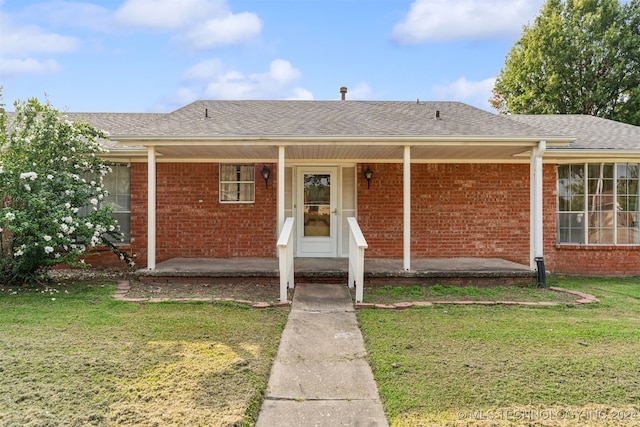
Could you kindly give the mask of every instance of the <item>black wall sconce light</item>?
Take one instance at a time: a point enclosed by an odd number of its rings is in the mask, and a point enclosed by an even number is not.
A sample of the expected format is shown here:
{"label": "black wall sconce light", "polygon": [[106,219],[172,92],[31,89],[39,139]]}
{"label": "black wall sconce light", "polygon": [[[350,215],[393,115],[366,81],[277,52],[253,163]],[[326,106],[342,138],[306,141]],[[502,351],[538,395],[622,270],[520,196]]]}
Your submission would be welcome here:
{"label": "black wall sconce light", "polygon": [[268,182],[270,175],[271,172],[268,166],[266,165],[264,165],[261,171],[262,176],[265,181],[265,187],[268,188]]}
{"label": "black wall sconce light", "polygon": [[372,178],[374,172],[371,170],[370,166],[367,166],[367,168],[364,172],[364,176],[367,181],[368,185],[369,190]]}

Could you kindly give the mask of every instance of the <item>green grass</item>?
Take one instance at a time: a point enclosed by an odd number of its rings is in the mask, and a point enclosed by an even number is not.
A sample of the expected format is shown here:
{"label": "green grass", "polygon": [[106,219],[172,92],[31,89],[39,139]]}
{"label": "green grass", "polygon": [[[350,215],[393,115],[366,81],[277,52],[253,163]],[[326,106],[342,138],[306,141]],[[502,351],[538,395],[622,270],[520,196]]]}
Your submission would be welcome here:
{"label": "green grass", "polygon": [[[224,425],[252,425],[257,417],[273,357],[288,313],[285,309],[255,310],[244,307],[195,303],[130,304],[113,300],[114,284],[95,281],[70,284],[35,290],[0,290],[0,426]],[[437,306],[396,311],[359,310],[358,317],[391,426],[418,425],[640,425],[640,300],[640,279],[549,278],[549,284],[594,294],[602,302],[585,306],[562,305],[557,307],[466,306]],[[441,287],[430,288],[431,298],[503,298],[508,290]],[[388,298],[423,298],[425,290],[419,287],[395,288],[381,288]]]}
{"label": "green grass", "polygon": [[201,303],[174,303],[138,304],[115,301],[112,297],[115,290],[115,284],[83,282],[30,291],[10,289],[0,291],[0,426],[171,425],[252,425],[257,417],[269,372],[288,313],[286,309],[258,310]]}
{"label": "green grass", "polygon": [[[640,279],[603,279],[550,277],[550,285],[579,290],[593,294],[601,300],[599,304],[577,307],[566,305],[544,308],[500,306],[436,306],[398,311],[358,310],[358,317],[369,353],[370,360],[391,425],[640,425]],[[447,293],[469,292],[443,287],[435,291]],[[409,294],[419,293],[419,289],[409,287]]]}

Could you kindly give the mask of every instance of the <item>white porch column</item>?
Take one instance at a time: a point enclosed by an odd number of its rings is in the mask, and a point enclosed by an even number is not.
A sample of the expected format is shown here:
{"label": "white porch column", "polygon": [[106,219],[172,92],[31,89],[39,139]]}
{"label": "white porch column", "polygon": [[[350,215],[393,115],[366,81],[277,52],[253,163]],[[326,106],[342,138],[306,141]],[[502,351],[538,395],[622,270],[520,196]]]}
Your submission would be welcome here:
{"label": "white porch column", "polygon": [[530,161],[530,257],[530,268],[534,271],[537,267],[534,258],[539,257],[543,257],[544,253],[543,246],[543,165],[542,157],[546,149],[546,141],[540,141],[536,147],[532,149]]}
{"label": "white porch column", "polygon": [[148,202],[148,208],[147,231],[148,238],[147,245],[147,269],[154,270],[156,266],[156,184],[156,153],[154,145],[148,148],[148,180],[147,184]]}
{"label": "white porch column", "polygon": [[411,256],[411,168],[411,146],[404,146],[403,173],[403,266],[404,270],[410,270]]}
{"label": "white porch column", "polygon": [[277,201],[278,231],[278,236],[280,235],[285,219],[285,146],[278,146],[278,163],[277,167],[278,171],[278,178]]}

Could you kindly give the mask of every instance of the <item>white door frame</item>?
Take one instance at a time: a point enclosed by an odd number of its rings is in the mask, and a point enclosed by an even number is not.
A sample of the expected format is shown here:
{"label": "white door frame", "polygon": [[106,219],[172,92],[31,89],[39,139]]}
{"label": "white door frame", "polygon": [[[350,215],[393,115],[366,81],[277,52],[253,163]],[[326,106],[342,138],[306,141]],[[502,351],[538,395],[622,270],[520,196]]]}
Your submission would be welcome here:
{"label": "white door frame", "polygon": [[[294,209],[296,213],[296,256],[301,257],[338,257],[339,238],[341,229],[340,224],[340,211],[339,202],[341,198],[341,186],[340,167],[336,165],[332,166],[305,166],[296,166],[294,177]],[[311,236],[305,237],[305,233],[304,214],[305,210],[304,201],[304,174],[328,174],[330,177],[330,193],[329,214],[330,224],[329,228],[330,232],[328,237],[321,236],[317,237]]]}

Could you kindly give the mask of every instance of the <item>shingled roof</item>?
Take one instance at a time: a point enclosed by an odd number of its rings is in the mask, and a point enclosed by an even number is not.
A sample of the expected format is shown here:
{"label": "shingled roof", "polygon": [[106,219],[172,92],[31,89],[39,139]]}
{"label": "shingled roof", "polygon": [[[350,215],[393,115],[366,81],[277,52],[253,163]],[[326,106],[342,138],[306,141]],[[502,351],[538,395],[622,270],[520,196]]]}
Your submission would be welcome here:
{"label": "shingled roof", "polygon": [[[149,123],[165,115],[164,113],[63,113],[69,120],[78,122],[80,121],[89,123],[94,128],[108,132],[111,136],[131,131],[133,129],[141,129]],[[106,148],[111,150],[117,147],[116,142],[112,140],[108,140],[101,142]]]}
{"label": "shingled roof", "polygon": [[570,135],[576,137],[576,141],[570,145],[570,149],[599,150],[640,150],[640,126],[636,126],[602,118],[586,115],[515,115],[505,116],[516,122],[540,128],[557,135]]}
{"label": "shingled roof", "polygon": [[[72,120],[81,120],[110,133],[113,139],[170,139],[266,137],[413,137],[449,137],[542,138],[575,139],[569,149],[640,150],[640,127],[592,116],[578,115],[498,115],[458,102],[350,101],[230,101],[204,100],[195,102],[169,113],[64,113]],[[107,141],[106,148],[116,148],[115,141]]]}
{"label": "shingled roof", "polygon": [[[159,118],[165,115],[165,113],[99,113],[95,112],[89,113],[79,113],[61,112],[62,116],[73,122],[86,122],[95,128],[106,132],[111,135],[121,134],[133,130],[142,128],[150,122]],[[102,143],[104,147],[111,150],[117,147],[116,142],[112,140],[103,140]],[[10,127],[16,116],[16,112],[6,112],[9,122]]]}
{"label": "shingled roof", "polygon": [[382,137],[432,137],[443,136],[517,138],[553,136],[552,133],[458,102],[403,102],[381,101],[220,101],[211,100],[194,102],[173,112],[162,115],[140,127],[133,127],[127,131],[114,135],[116,139],[181,139],[233,137]]}

